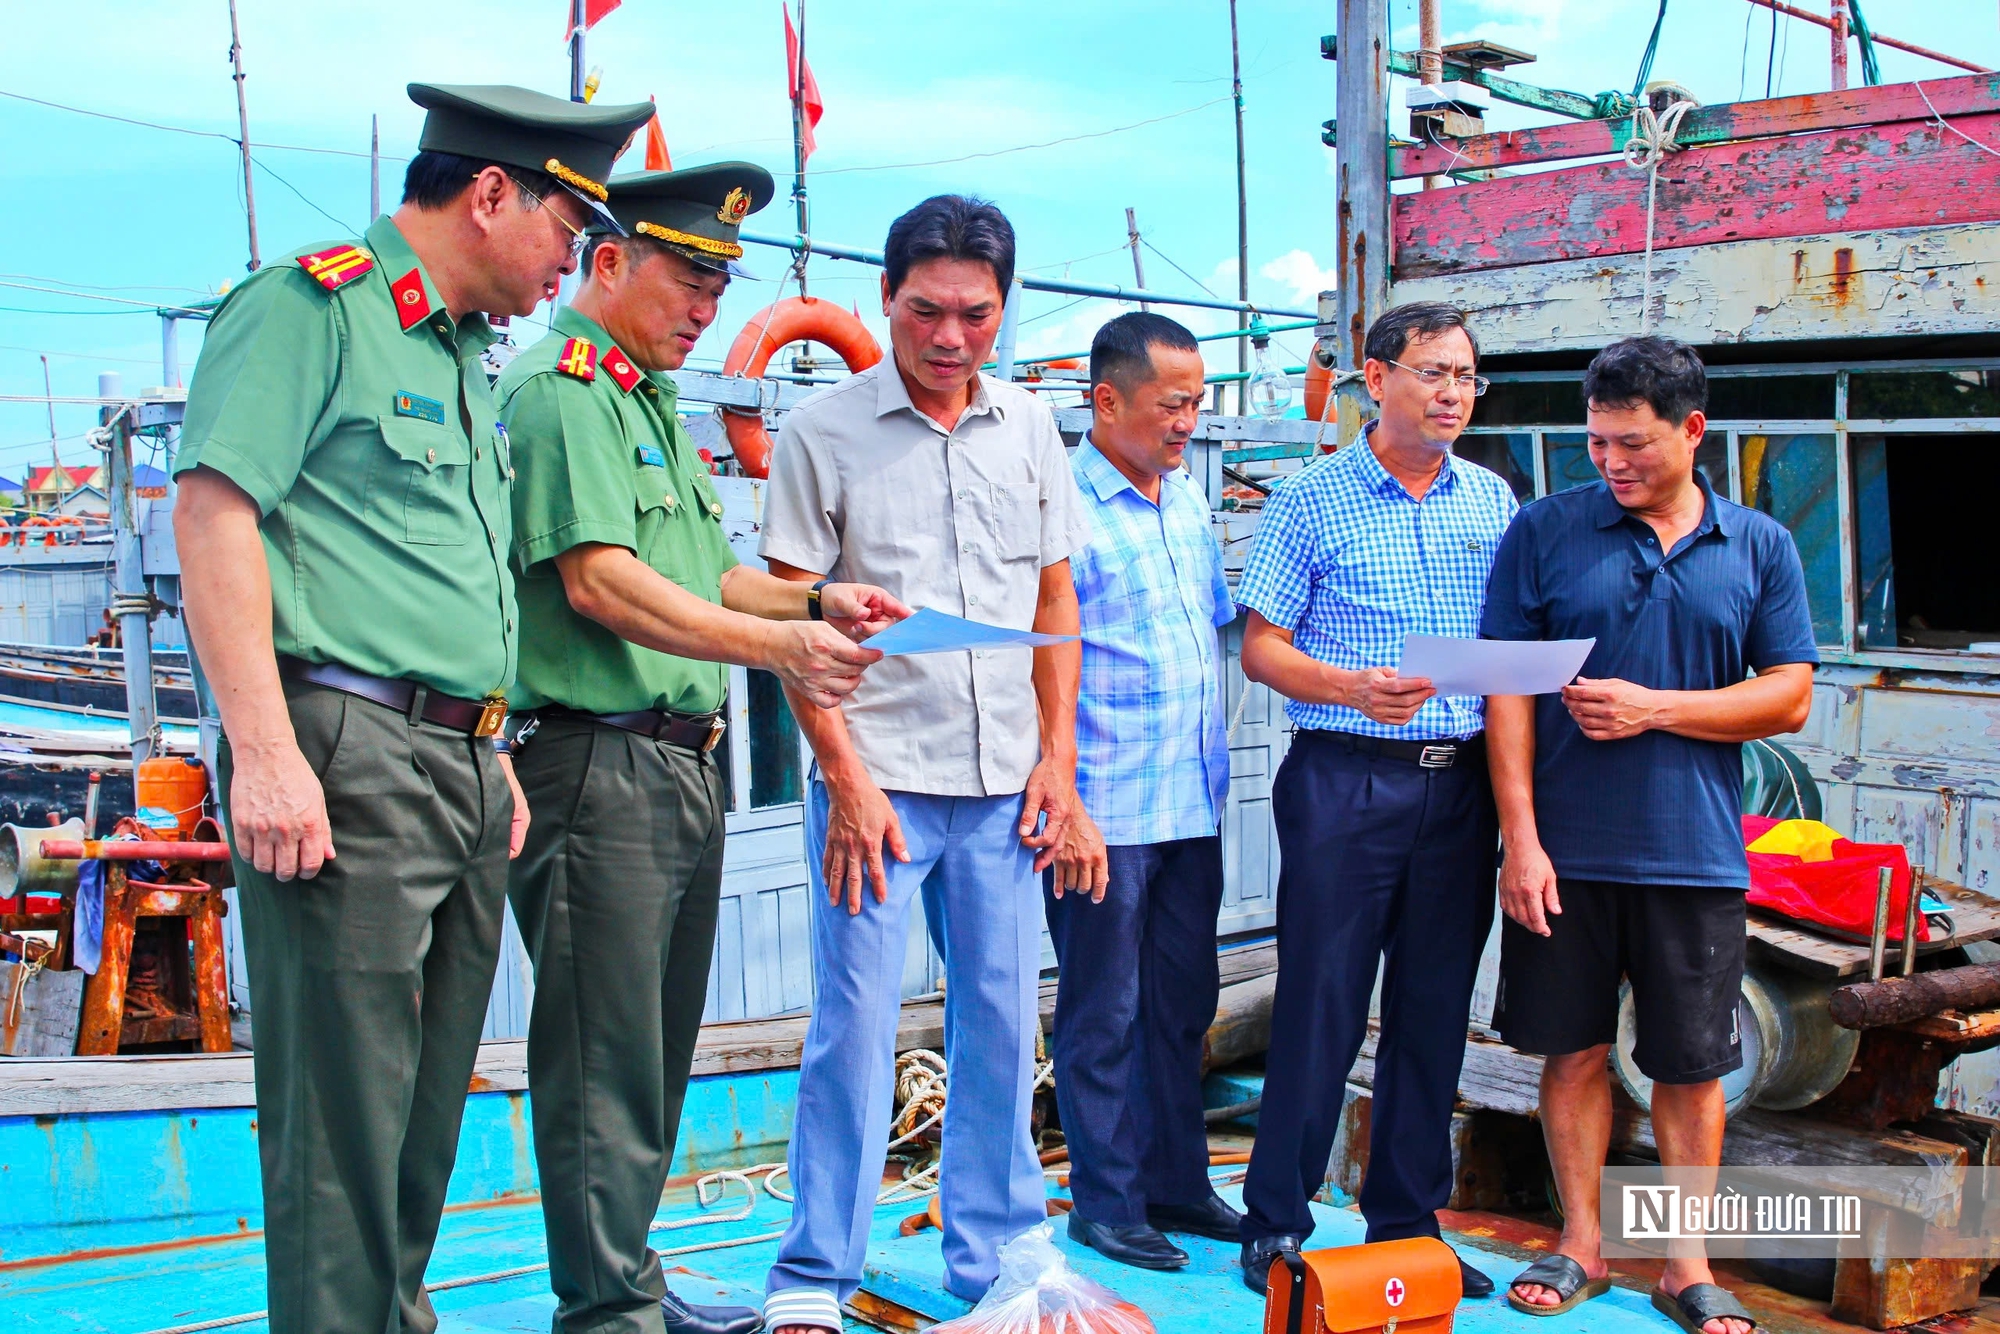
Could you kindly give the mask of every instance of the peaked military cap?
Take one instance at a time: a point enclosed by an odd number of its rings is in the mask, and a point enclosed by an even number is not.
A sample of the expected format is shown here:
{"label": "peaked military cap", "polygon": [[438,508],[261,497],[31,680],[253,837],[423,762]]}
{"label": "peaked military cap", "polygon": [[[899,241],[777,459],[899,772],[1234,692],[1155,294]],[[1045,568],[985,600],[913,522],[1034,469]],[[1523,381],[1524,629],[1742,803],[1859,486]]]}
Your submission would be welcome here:
{"label": "peaked military cap", "polygon": [[627,234],[648,236],[701,266],[741,277],[756,277],[738,262],[744,253],[738,235],[744,218],[771,202],[776,189],[770,172],[746,162],[723,162],[674,171],[655,171],[621,175],[611,180],[609,208],[619,228]]}
{"label": "peaked military cap", "polygon": [[601,226],[619,227],[605,203],[608,196],[607,179],[618,155],[655,111],[651,102],[600,106],[578,103],[510,85],[452,85],[412,83],[406,88],[411,100],[428,111],[418,149],[496,162],[544,173],[585,204]]}

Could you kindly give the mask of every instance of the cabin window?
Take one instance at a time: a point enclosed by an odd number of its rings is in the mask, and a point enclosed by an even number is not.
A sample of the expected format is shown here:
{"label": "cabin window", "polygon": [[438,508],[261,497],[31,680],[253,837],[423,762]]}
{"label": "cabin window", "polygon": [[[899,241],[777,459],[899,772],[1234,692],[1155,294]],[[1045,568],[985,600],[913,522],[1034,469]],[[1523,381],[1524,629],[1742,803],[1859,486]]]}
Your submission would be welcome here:
{"label": "cabin window", "polygon": [[1535,495],[1534,462],[1535,437],[1530,433],[1467,433],[1459,438],[1453,448],[1455,454],[1494,471],[1509,483],[1517,500],[1525,504]]}
{"label": "cabin window", "polygon": [[1848,418],[1869,421],[1903,418],[1949,418],[2000,417],[2000,369],[1856,372],[1850,376]]}
{"label": "cabin window", "polygon": [[1863,647],[1959,651],[2000,651],[2000,584],[1984,576],[1991,563],[1991,496],[2000,477],[2000,434],[1953,434],[1852,435],[1860,624]]}
{"label": "cabin window", "polygon": [[1473,421],[1486,426],[1583,425],[1585,414],[1579,379],[1549,380],[1496,380],[1475,405]]}
{"label": "cabin window", "polygon": [[1802,561],[1816,642],[1824,646],[1842,644],[1842,608],[1836,442],[1833,433],[1772,434],[1744,433],[1739,436],[1742,504],[1772,517],[1791,532]]}
{"label": "cabin window", "polygon": [[1707,416],[1711,421],[1786,422],[1831,419],[1835,414],[1835,378],[1832,374],[1811,376],[1719,375],[1709,374]]}
{"label": "cabin window", "polygon": [[752,809],[798,802],[803,795],[800,733],[778,679],[772,674],[758,669],[747,672],[749,689],[750,804]]}

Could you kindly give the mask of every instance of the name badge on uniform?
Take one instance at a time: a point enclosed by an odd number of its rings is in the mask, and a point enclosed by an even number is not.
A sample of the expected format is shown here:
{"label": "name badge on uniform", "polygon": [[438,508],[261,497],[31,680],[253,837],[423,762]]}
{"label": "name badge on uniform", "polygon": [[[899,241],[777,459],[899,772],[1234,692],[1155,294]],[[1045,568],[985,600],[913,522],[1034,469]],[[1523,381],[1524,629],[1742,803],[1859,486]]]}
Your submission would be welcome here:
{"label": "name badge on uniform", "polygon": [[395,415],[413,418],[441,425],[445,423],[444,405],[438,400],[402,391],[395,393],[393,402]]}
{"label": "name badge on uniform", "polygon": [[641,444],[636,449],[638,463],[642,466],[666,467],[666,460],[663,452],[659,447],[649,444]]}

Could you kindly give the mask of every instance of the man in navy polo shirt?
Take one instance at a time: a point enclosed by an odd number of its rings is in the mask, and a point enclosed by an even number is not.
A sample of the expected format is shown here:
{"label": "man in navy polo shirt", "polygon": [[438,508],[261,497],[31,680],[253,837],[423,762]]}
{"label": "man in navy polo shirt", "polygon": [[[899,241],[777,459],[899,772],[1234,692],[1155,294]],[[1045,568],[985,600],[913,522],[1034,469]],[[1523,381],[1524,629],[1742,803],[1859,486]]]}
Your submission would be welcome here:
{"label": "man in navy polo shirt", "polygon": [[[1716,496],[1693,460],[1705,430],[1706,373],[1694,350],[1669,338],[1639,337],[1613,344],[1597,356],[1584,377],[1589,454],[1603,480],[1539,500],[1521,511],[1497,551],[1480,628],[1489,639],[1597,639],[1580,678],[1559,695],[1488,699],[1488,755],[1505,848],[1499,899],[1505,915],[1497,1028],[1517,1050],[1545,1055],[1539,1108],[1566,1224],[1557,1250],[1515,1280],[1509,1302],[1540,1315],[1602,1293],[1608,1273],[1600,1252],[1599,1181],[1612,1127],[1607,1052],[1615,1037],[1621,973],[1632,983],[1637,1019],[1636,1064],[1654,1083],[1651,1119],[1665,1166],[1714,1169],[1725,1128],[1720,1077],[1743,1063],[1734,1019],[1744,960],[1746,859],[1740,833],[1741,743],[1799,729],[1808,715],[1815,649],[1800,560],[1788,531],[1768,517]],[[1713,1279],[1700,1251],[1668,1259],[1654,1303],[1692,1332],[1747,1334],[1755,1323]]]}

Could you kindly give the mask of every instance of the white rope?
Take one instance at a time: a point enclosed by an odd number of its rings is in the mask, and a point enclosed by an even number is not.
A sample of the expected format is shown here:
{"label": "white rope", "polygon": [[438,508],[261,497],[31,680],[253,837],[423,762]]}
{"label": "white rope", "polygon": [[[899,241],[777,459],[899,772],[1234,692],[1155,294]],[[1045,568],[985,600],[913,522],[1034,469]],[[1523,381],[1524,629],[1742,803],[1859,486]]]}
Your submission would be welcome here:
{"label": "white rope", "polygon": [[1946,120],[1937,110],[1929,98],[1920,81],[1912,81],[1935,119],[1936,124],[1942,128],[1950,131],[1985,152],[2000,157],[2000,150],[1979,141]]}
{"label": "white rope", "polygon": [[1649,104],[1642,102],[1633,111],[1631,136],[1624,147],[1624,158],[1628,165],[1648,172],[1642,306],[1640,324],[1641,335],[1650,332],[1652,318],[1653,266],[1657,186],[1660,166],[1667,154],[1681,151],[1675,137],[1681,120],[1696,103],[1678,100],[1657,117]]}

